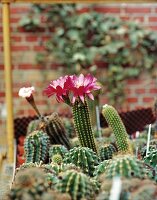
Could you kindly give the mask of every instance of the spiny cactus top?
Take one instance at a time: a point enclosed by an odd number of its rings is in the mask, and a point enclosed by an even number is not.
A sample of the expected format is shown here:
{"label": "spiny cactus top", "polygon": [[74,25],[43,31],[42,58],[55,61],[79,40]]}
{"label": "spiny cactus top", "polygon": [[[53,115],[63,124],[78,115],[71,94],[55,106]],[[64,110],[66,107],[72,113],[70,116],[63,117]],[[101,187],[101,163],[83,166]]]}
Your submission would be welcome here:
{"label": "spiny cactus top", "polygon": [[59,181],[56,186],[57,190],[63,193],[68,193],[71,195],[72,199],[73,200],[77,200],[86,199],[88,200],[93,199],[93,192],[94,194],[93,188],[93,184],[90,180],[88,176],[80,172],[78,172],[74,170],[69,170],[61,174],[62,178]]}
{"label": "spiny cactus top", "polygon": [[36,162],[40,163],[40,161],[41,161],[45,162],[48,157],[48,152],[50,140],[49,142],[49,136],[47,134],[40,130],[41,131],[35,131],[31,133],[26,137],[24,145],[26,160],[26,162]]}
{"label": "spiny cactus top", "polygon": [[101,160],[104,161],[102,160],[107,160],[112,159],[113,156],[117,151],[116,147],[112,144],[104,144],[104,145],[99,147],[99,155]]}
{"label": "spiny cactus top", "polygon": [[124,153],[130,153],[132,154],[131,144],[130,144],[127,132],[126,131],[125,127],[117,111],[111,106],[106,104],[103,107],[102,113],[105,118],[107,122],[111,127],[115,136],[118,149],[119,152]]}
{"label": "spiny cactus top", "polygon": [[95,169],[95,165],[96,167],[99,163],[99,159],[95,152],[93,152],[90,148],[84,147],[75,147],[69,151],[65,156],[65,157],[63,161],[65,163],[70,163],[74,164],[82,169],[83,172],[89,174],[87,175],[93,176],[93,173]]}
{"label": "spiny cactus top", "polygon": [[97,79],[93,77],[93,76],[89,74],[85,76],[81,73],[78,77],[75,75],[68,76],[62,77],[54,81],[51,81],[50,85],[44,90],[44,93],[49,97],[55,94],[58,102],[64,102],[73,107],[73,115],[75,124],[75,128],[79,138],[81,145],[87,147],[91,148],[93,151],[97,152],[96,144],[95,144],[93,131],[92,130],[91,122],[87,105],[87,103],[85,100],[86,96],[87,97],[93,100],[94,100],[94,95],[93,97],[92,91],[100,89],[101,87],[96,83]]}
{"label": "spiny cactus top", "polygon": [[56,154],[60,154],[62,157],[63,159],[65,155],[68,151],[66,147],[63,145],[57,144],[55,145],[51,145],[49,149],[49,157],[51,160],[52,156],[54,156]]}
{"label": "spiny cactus top", "polygon": [[113,158],[110,162],[109,165],[108,164],[104,173],[106,178],[111,178],[117,175],[124,177],[130,178],[132,177],[145,178],[147,177],[146,173],[147,174],[146,170],[142,161],[137,159],[137,158],[133,156],[128,154],[129,155],[118,155],[114,157]]}
{"label": "spiny cactus top", "polygon": [[144,157],[144,162],[148,164],[152,167],[155,168],[155,166],[157,170],[157,150],[155,149],[151,151],[148,153],[149,154]]}

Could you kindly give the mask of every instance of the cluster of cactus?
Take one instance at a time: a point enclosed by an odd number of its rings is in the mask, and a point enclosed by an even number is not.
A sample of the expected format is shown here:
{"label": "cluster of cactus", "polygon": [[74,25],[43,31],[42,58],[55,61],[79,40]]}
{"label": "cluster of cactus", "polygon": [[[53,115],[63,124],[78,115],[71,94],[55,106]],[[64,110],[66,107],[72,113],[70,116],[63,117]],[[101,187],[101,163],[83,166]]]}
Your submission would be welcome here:
{"label": "cluster of cactus", "polygon": [[43,124],[42,129],[47,133],[50,138],[50,143],[53,144],[60,144],[64,145],[67,149],[70,149],[71,147],[71,145],[65,129],[64,125],[59,117],[57,113],[54,113],[48,116],[45,116],[43,119]]}
{"label": "cluster of cactus", "polygon": [[45,181],[46,179],[45,173],[40,169],[38,168],[30,168],[23,170],[19,171],[15,177],[14,183],[10,193],[9,194],[9,199],[12,200],[18,199],[16,200],[25,199],[32,199],[36,200],[40,199],[41,196],[48,191],[49,187],[48,183]]}
{"label": "cluster of cactus", "polygon": [[[119,200],[145,200],[143,199],[150,200],[155,200],[156,198],[157,187],[156,186],[153,181],[152,181],[148,179],[142,179],[134,178],[128,179],[125,178],[121,179],[122,184],[120,197]],[[103,178],[101,185],[100,193],[99,194],[96,199],[97,200],[109,200],[110,196],[110,193],[112,185],[112,180],[104,180]]]}
{"label": "cluster of cactus", "polygon": [[144,163],[142,161],[131,155],[127,154],[128,155],[119,155],[115,156],[107,166],[105,172],[105,177],[108,178],[113,178],[115,176],[119,176],[129,178],[133,177],[142,178],[146,178],[146,171],[144,167]]}
{"label": "cluster of cactus", "polygon": [[112,158],[113,156],[117,151],[116,147],[112,144],[105,144],[99,147],[99,156],[102,161],[105,160],[113,159]]}
{"label": "cluster of cactus", "polygon": [[65,193],[69,193],[72,198],[72,200],[76,200],[85,199],[89,200],[93,198],[94,193],[93,189],[93,185],[90,180],[88,176],[81,172],[78,172],[74,170],[69,170],[61,174],[61,178],[62,177],[57,184],[56,187],[59,192]]}
{"label": "cluster of cactus", "polygon": [[27,136],[25,140],[24,145],[25,154],[26,162],[38,162],[38,164],[41,160],[43,163],[47,161],[48,155],[49,145],[50,143],[49,136],[41,130],[36,130],[38,131],[34,131]]}
{"label": "cluster of cactus", "polygon": [[74,105],[73,106],[73,110],[74,126],[79,139],[79,141],[82,147],[87,147],[91,149],[95,152],[97,153],[97,149],[95,140],[94,135],[92,128],[90,116],[88,106],[86,100],[85,101],[83,104],[81,101],[76,101]]}
{"label": "cluster of cactus", "polygon": [[128,153],[132,154],[132,150],[131,145],[129,141],[128,135],[126,131],[126,129],[116,109],[111,106],[106,104],[106,105],[103,106],[102,113],[106,120],[109,125],[112,129],[115,136],[117,146],[118,150],[119,153],[128,154]]}
{"label": "cluster of cactus", "polygon": [[93,152],[93,150],[87,147],[75,147],[69,151],[65,156],[64,160],[62,161],[65,163],[70,163],[74,164],[82,169],[83,172],[91,176],[93,176],[93,175],[95,168],[99,163],[99,159],[95,152]]}

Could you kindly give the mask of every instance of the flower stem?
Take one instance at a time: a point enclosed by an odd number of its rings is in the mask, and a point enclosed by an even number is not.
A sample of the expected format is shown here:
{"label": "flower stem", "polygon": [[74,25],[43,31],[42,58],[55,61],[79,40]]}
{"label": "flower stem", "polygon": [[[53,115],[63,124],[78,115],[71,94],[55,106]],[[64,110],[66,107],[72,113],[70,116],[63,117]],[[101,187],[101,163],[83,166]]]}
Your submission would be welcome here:
{"label": "flower stem", "polygon": [[88,107],[87,102],[83,103],[80,101],[76,101],[74,105],[73,106],[73,113],[74,123],[75,129],[78,135],[78,136],[81,146],[85,147],[89,147],[90,148],[95,152],[97,153],[97,150],[96,145],[92,128],[91,123]]}

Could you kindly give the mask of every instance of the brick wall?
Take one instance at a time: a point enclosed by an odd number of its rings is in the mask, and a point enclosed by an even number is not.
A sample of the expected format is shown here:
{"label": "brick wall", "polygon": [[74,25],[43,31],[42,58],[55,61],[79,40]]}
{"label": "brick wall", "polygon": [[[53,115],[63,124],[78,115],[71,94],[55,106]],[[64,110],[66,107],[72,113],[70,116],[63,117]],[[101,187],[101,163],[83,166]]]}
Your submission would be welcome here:
{"label": "brick wall", "polygon": [[[45,66],[37,66],[35,59],[36,52],[43,51],[43,42],[48,38],[47,34],[43,32],[35,33],[26,33],[22,31],[18,28],[19,19],[29,10],[30,6],[29,4],[15,4],[11,6],[11,37],[12,41],[11,46],[12,51],[13,69],[13,80],[14,112],[14,117],[26,116],[31,115],[35,115],[31,108],[24,99],[19,98],[17,94],[20,87],[27,85],[32,85],[36,87],[36,92],[35,96],[36,102],[39,107],[40,111],[43,113],[60,109],[57,105],[55,100],[51,98],[49,100],[41,95],[43,88],[48,84],[50,80],[60,76],[64,72],[60,69],[55,70],[55,66],[49,66],[45,71]],[[111,4],[113,5],[108,4],[106,5],[97,5],[96,9],[98,12],[111,14],[119,16],[125,20],[131,19],[132,20],[138,20],[143,26],[151,29],[157,31],[157,4],[144,4],[140,5],[136,4]],[[125,105],[124,103],[124,108],[130,109],[134,109],[138,107],[145,107],[152,106],[154,100],[157,95],[157,82],[153,80],[147,75],[141,75],[138,80],[128,80],[126,87],[126,91],[127,97]],[[0,8],[0,115],[1,113],[0,121],[0,125],[4,124],[3,125],[3,129],[5,126],[5,115],[6,117],[5,108],[4,76],[3,55],[3,47],[1,15],[1,6]],[[107,99],[104,94],[101,100],[101,104],[107,103]],[[88,7],[84,6],[83,10],[88,10]],[[62,104],[62,108],[67,107]],[[82,4],[79,8],[82,9]]]}

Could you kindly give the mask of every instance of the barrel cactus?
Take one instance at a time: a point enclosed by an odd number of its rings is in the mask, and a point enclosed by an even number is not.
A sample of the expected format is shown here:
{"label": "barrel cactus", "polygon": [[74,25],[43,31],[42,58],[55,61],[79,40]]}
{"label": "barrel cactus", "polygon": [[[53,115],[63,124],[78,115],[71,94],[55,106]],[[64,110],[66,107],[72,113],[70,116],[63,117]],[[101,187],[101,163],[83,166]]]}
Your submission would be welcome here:
{"label": "barrel cactus", "polygon": [[38,200],[44,194],[42,193],[47,193],[49,186],[48,182],[46,181],[46,177],[44,172],[41,169],[37,168],[27,168],[29,169],[22,170],[17,173],[13,186],[9,194],[9,199],[11,200],[15,200],[15,199],[19,200],[24,199],[31,199]]}
{"label": "barrel cactus", "polygon": [[112,144],[104,144],[104,145],[99,147],[99,156],[102,161],[105,160],[113,159],[112,158],[113,156],[117,151],[116,147]]}
{"label": "barrel cactus", "polygon": [[112,160],[106,160],[102,161],[99,165],[95,167],[95,170],[93,175],[97,177],[98,176],[106,171],[107,167],[111,161]]}
{"label": "barrel cactus", "polygon": [[93,199],[93,185],[90,180],[88,176],[80,172],[78,172],[74,170],[69,170],[61,174],[62,178],[61,178],[56,186],[57,190],[60,192],[65,193],[69,193],[71,196],[72,200],[78,200],[85,199],[90,200],[88,199]]}
{"label": "barrel cactus", "polygon": [[146,176],[146,171],[144,167],[144,163],[133,156],[128,154],[129,155],[118,155],[113,158],[107,167],[104,173],[106,178],[111,178],[117,175],[128,178],[135,177],[141,178],[145,178]]}
{"label": "barrel cactus", "polygon": [[43,124],[42,129],[49,135],[50,139],[50,143],[53,144],[60,144],[64,145],[67,149],[70,149],[71,147],[71,145],[68,137],[65,130],[64,125],[59,117],[57,113],[54,113],[48,116],[45,116],[43,119]]}
{"label": "barrel cactus", "polygon": [[25,140],[24,145],[25,152],[26,162],[37,162],[39,163],[41,161],[45,163],[48,157],[49,143],[50,143],[49,136],[47,134],[40,130],[39,130],[31,133],[27,136]]}
{"label": "barrel cactus", "polygon": [[106,105],[103,106],[102,113],[105,118],[107,122],[111,127],[115,136],[116,141],[118,150],[118,152],[125,154],[129,154],[128,153],[132,154],[132,150],[131,145],[129,141],[128,135],[126,131],[125,127],[117,111],[111,106],[106,104]]}
{"label": "barrel cactus", "polygon": [[36,120],[32,120],[28,125],[27,130],[27,136],[30,132],[31,133],[34,131],[39,129],[40,127],[40,125],[41,119],[34,119]]}
{"label": "barrel cactus", "polygon": [[61,158],[64,158],[65,154],[66,153],[68,152],[67,148],[65,146],[58,144],[54,145],[51,145],[49,149],[49,158],[51,159],[54,155],[59,154],[63,157]]}
{"label": "barrel cactus", "polygon": [[72,163],[79,167],[83,170],[83,172],[91,176],[93,176],[93,173],[95,169],[95,165],[96,167],[99,163],[99,159],[95,152],[91,151],[93,150],[87,147],[75,147],[69,151],[65,156],[65,157],[63,161],[65,163]]}

